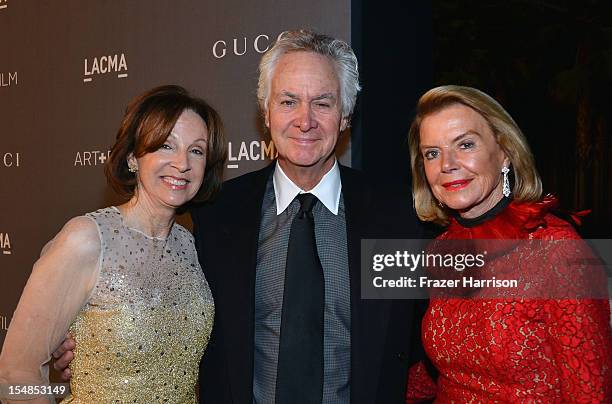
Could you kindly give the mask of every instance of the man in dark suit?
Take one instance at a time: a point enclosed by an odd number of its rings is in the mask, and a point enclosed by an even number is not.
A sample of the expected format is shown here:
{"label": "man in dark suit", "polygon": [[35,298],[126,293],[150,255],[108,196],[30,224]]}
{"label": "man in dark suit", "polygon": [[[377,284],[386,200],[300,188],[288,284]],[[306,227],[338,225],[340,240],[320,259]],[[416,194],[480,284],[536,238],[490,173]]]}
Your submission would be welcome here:
{"label": "man in dark suit", "polygon": [[[422,238],[409,195],[394,197],[385,194],[358,172],[339,165],[334,154],[338,138],[348,125],[359,89],[357,63],[354,53],[345,42],[307,31],[291,31],[283,34],[261,60],[258,97],[265,121],[278,152],[278,160],[264,169],[227,181],[216,201],[192,210],[195,238],[200,260],[215,300],[216,311],[213,332],[200,368],[200,402],[205,403],[321,402],[326,403],[398,403],[404,400],[408,366],[420,356],[420,307],[413,301],[361,300],[360,239],[381,237]],[[288,355],[300,355],[284,349],[285,317],[283,302],[292,298],[284,287],[289,263],[288,252],[294,220],[303,207],[299,194],[314,194],[314,206],[309,214],[313,222],[318,266],[324,275],[322,335],[306,336],[301,346],[306,350],[322,341],[319,381],[304,372],[298,394],[289,394],[290,399],[279,398],[288,377],[281,373]],[[319,390],[309,386],[321,383]]]}

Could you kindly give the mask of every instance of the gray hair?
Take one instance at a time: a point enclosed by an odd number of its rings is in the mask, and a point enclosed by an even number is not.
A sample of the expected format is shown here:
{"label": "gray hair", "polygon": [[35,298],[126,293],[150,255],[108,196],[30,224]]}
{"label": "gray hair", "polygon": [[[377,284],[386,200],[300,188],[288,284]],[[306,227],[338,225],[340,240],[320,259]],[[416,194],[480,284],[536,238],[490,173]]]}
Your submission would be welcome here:
{"label": "gray hair", "polygon": [[281,57],[288,53],[302,51],[316,53],[328,57],[335,65],[340,87],[341,114],[343,118],[350,117],[355,106],[357,95],[360,90],[358,67],[357,59],[351,47],[344,41],[310,31],[304,30],[294,30],[281,33],[276,42],[263,56],[259,65],[259,74],[257,96],[261,111],[266,112],[270,95],[271,80],[275,68]]}

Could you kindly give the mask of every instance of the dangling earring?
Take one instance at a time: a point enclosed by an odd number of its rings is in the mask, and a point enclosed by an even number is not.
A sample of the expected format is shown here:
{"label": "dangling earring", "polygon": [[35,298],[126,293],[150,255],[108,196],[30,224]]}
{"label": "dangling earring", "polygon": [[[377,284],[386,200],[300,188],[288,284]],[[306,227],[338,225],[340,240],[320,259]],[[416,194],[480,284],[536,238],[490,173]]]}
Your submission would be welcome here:
{"label": "dangling earring", "polygon": [[138,170],[138,168],[136,164],[134,163],[128,162],[128,171],[132,173],[136,173]]}
{"label": "dangling earring", "polygon": [[507,166],[504,166],[501,171],[503,174],[503,187],[502,192],[505,197],[509,197],[511,193],[510,185],[509,181],[508,174],[510,170]]}
{"label": "dangling earring", "polygon": [[443,202],[442,204],[442,202],[438,200],[438,203],[439,207],[443,209],[445,206]]}

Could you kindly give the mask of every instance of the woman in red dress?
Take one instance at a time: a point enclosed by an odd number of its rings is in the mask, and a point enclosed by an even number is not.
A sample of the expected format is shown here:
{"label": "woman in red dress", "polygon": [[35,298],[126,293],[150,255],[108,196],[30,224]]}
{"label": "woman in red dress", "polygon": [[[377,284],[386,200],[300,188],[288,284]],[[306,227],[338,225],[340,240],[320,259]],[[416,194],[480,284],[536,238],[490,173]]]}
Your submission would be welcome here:
{"label": "woman in red dress", "polygon": [[[430,90],[420,98],[409,136],[415,206],[420,219],[447,226],[439,240],[473,239],[530,240],[543,247],[535,252],[522,248],[498,251],[497,260],[505,259],[518,278],[535,274],[542,282],[532,279],[530,297],[516,293],[504,296],[487,289],[463,290],[464,298],[432,298],[423,322],[422,338],[427,354],[439,372],[436,384],[427,385],[423,365],[411,368],[407,401],[411,402],[428,394],[435,394],[436,402],[548,402],[555,403],[578,402],[612,402],[612,339],[609,301],[601,298],[578,298],[581,279],[563,263],[570,262],[575,250],[554,240],[580,240],[573,226],[550,213],[558,204],[553,196],[542,197],[542,184],[526,139],[508,113],[491,97],[473,88],[456,86],[444,86]],[[546,287],[554,287],[546,271],[555,268],[555,276],[567,283],[556,286],[574,288],[576,293],[544,298]]]}

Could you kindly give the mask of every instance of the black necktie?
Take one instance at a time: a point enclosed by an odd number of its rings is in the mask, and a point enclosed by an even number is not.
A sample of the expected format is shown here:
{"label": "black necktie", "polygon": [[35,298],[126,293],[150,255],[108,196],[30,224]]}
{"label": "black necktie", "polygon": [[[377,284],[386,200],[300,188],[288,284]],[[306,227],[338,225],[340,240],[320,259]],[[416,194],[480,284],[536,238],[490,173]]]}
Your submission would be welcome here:
{"label": "black necktie", "polygon": [[323,271],[317,251],[312,210],[318,199],[313,195],[308,193],[296,196],[302,206],[293,220],[291,227],[287,254],[277,374],[276,387],[276,404],[320,404],[322,399],[323,381],[324,281]]}

